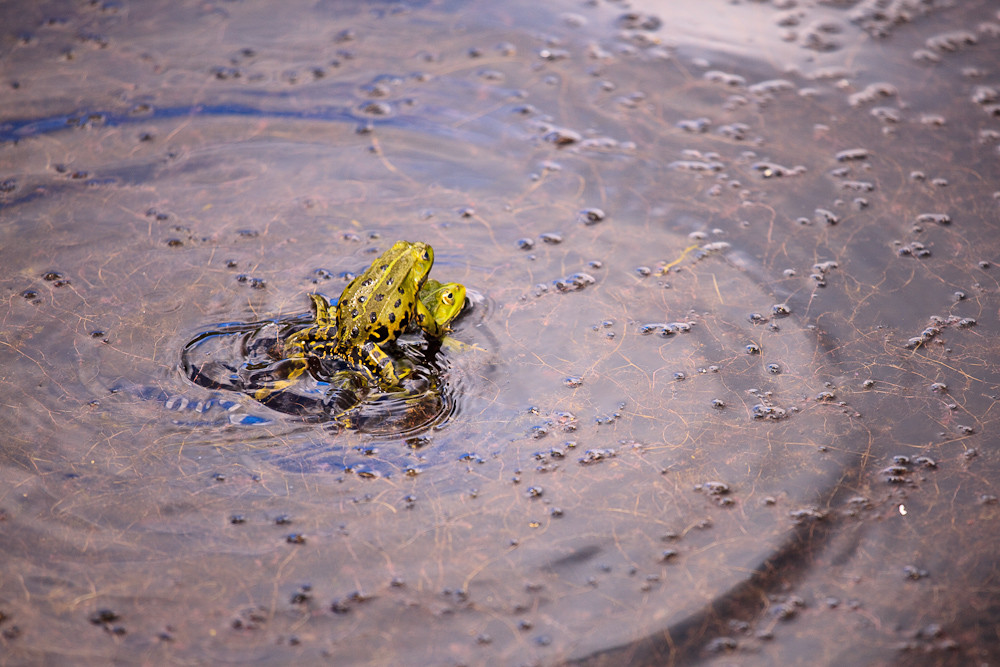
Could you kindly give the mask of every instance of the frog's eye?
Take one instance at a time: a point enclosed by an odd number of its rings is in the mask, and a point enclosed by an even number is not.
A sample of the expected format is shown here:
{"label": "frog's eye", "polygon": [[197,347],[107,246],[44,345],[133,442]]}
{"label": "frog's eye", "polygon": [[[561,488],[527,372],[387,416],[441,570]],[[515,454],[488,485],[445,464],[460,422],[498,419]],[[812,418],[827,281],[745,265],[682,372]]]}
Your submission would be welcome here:
{"label": "frog's eye", "polygon": [[444,305],[452,305],[455,301],[454,294],[451,292],[446,292],[442,294],[441,300]]}
{"label": "frog's eye", "polygon": [[430,257],[428,252],[425,250],[422,255],[422,259],[425,261],[429,261]]}

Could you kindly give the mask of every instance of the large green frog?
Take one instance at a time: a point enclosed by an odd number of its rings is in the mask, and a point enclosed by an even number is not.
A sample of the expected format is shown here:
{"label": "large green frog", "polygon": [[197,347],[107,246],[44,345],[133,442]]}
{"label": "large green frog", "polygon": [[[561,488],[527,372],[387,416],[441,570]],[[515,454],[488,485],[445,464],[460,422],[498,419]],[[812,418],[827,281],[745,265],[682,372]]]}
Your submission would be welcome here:
{"label": "large green frog", "polygon": [[[432,336],[441,337],[446,331],[446,323],[458,313],[449,314],[432,312],[418,296],[433,264],[433,250],[429,245],[419,242],[398,241],[349,284],[334,307],[321,295],[311,295],[316,315],[315,324],[288,337],[284,350],[287,357],[336,356],[363,370],[383,388],[399,387],[400,378],[389,356],[381,349],[380,344],[392,341],[412,323]],[[456,300],[452,289],[452,301]]]}

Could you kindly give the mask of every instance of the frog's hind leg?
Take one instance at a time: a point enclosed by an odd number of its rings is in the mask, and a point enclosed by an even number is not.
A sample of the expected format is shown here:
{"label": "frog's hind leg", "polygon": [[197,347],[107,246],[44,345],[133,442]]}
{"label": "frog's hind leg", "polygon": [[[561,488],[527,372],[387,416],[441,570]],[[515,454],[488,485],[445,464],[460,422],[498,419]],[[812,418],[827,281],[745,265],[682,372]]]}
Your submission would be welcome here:
{"label": "frog's hind leg", "polygon": [[307,354],[317,357],[323,357],[332,356],[338,342],[336,326],[327,325],[323,326],[312,326],[296,332],[285,339],[284,352],[286,357],[292,357],[303,356]]}
{"label": "frog's hind leg", "polygon": [[384,389],[401,387],[401,380],[409,374],[409,369],[403,368],[401,372],[397,372],[392,360],[378,345],[372,342],[368,342],[361,346],[360,354],[362,363],[379,381],[380,386]]}

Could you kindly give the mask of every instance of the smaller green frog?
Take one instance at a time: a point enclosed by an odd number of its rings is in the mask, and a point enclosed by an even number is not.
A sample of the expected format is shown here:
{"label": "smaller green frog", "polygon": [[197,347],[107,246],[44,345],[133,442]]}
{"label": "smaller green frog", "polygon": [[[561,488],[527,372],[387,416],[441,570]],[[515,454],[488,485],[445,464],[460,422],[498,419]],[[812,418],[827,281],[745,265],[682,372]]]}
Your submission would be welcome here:
{"label": "smaller green frog", "polygon": [[446,333],[450,328],[450,324],[464,308],[466,296],[466,289],[463,284],[452,282],[443,284],[433,279],[428,279],[424,284],[419,293],[419,298],[431,313],[438,326]]}

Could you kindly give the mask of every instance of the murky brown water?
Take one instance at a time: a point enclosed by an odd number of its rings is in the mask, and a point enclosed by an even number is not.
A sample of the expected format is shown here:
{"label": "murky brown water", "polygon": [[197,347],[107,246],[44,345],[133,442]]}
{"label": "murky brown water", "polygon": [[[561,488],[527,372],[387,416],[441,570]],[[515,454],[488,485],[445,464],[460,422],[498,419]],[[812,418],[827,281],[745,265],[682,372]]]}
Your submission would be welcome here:
{"label": "murky brown water", "polygon": [[[4,436],[0,453],[0,639],[4,664],[208,663],[465,664],[987,664],[999,662],[1000,453],[997,449],[1000,165],[1000,15],[990,2],[728,3],[581,3],[97,2],[0,3],[0,254],[7,305],[0,328]],[[242,393],[196,386],[185,375],[182,351],[200,333],[305,314],[313,290],[335,299],[353,273],[398,239],[425,240],[437,253],[432,277],[467,284],[473,303],[434,362],[442,377],[442,400],[388,417],[370,405],[365,428],[348,431],[271,410]]]}

